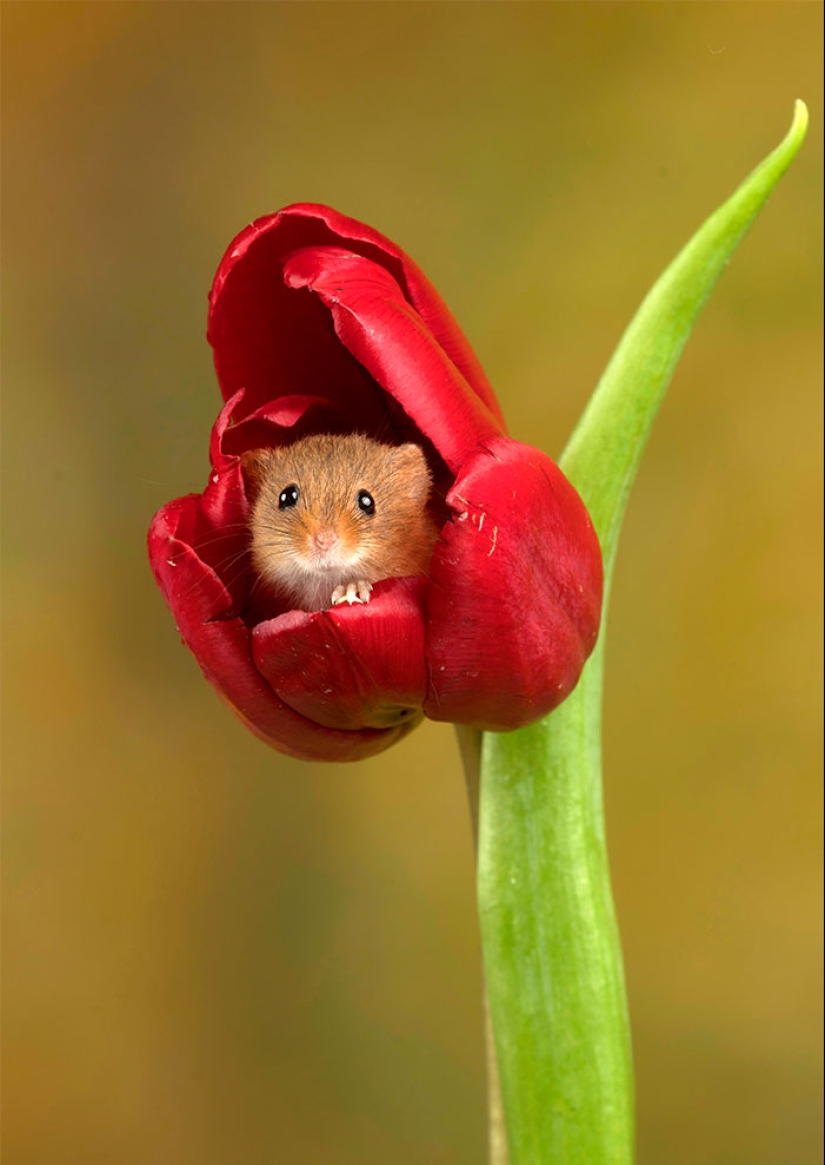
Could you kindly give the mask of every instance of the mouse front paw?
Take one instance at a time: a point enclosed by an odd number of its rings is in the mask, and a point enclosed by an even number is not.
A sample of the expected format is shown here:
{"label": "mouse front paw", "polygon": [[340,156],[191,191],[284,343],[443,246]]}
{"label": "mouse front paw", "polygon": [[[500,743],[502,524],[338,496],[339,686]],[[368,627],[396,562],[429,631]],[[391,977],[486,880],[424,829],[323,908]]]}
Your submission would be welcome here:
{"label": "mouse front paw", "polygon": [[339,585],[332,593],[331,602],[333,606],[339,605],[346,602],[350,605],[354,603],[369,603],[372,584],[365,580],[358,580],[345,585]]}

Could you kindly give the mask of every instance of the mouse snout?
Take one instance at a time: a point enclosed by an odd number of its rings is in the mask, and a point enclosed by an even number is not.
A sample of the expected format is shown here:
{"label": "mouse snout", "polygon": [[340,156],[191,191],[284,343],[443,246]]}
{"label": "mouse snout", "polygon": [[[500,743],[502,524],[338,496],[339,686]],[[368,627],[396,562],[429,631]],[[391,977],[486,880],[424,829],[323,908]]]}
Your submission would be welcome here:
{"label": "mouse snout", "polygon": [[333,528],[322,528],[313,533],[312,540],[314,548],[319,551],[325,553],[333,549],[339,541],[338,533]]}

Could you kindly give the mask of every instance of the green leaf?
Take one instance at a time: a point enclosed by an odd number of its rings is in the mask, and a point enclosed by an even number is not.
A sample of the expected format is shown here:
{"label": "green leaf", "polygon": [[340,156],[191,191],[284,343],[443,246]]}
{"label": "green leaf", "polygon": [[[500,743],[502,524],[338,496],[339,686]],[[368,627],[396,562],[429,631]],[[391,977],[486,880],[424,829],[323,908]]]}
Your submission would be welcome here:
{"label": "green leaf", "polygon": [[[600,641],[571,697],[549,717],[520,731],[483,736],[478,879],[481,933],[511,1165],[627,1165],[633,1160],[633,1083],[629,1028],[620,947],[609,880],[601,790],[600,709],[605,634],[603,621]],[[799,100],[788,136],[703,225],[650,291],[621,341],[559,463],[586,501],[603,546],[607,603],[619,531],[629,492],[657,411],[696,316],[741,239],[795,155],[806,133],[807,109]]]}

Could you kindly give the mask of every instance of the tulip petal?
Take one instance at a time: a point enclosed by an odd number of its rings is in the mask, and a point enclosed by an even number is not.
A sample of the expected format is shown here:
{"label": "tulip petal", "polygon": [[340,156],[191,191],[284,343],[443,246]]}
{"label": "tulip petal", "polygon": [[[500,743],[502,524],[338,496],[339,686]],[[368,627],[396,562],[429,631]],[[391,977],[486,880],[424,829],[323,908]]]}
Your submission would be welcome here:
{"label": "tulip petal", "polygon": [[348,420],[324,396],[315,394],[297,394],[281,397],[265,404],[250,413],[245,404],[246,390],[240,389],[223,406],[213,426],[210,441],[210,461],[214,470],[221,472],[235,464],[239,455],[247,450],[286,444],[311,433],[334,432],[345,432],[349,430]]}
{"label": "tulip petal", "polygon": [[427,684],[424,651],[423,597],[428,583],[424,578],[391,579],[376,585],[369,604],[337,607],[316,613],[293,611],[255,627],[252,635],[255,664],[282,700],[296,711],[322,725],[337,729],[392,728],[406,732],[419,722]]}
{"label": "tulip petal", "polygon": [[322,392],[333,405],[351,417],[354,425],[368,431],[378,429],[385,415],[384,395],[362,367],[341,346],[321,305],[310,297],[296,295],[283,283],[282,260],[286,253],[314,239],[312,219],[272,217],[250,227],[230,248],[219,269],[210,298],[208,335],[214,349],[216,370],[226,400],[245,389],[244,409],[249,413],[284,396]]}
{"label": "tulip petal", "polygon": [[366,431],[374,431],[376,404],[380,405],[362,371],[347,359],[330,331],[319,325],[317,305],[290,294],[280,276],[283,257],[304,246],[343,246],[373,260],[391,272],[427,328],[477,396],[494,417],[501,432],[505,431],[504,420],[494,393],[475,354],[440,296],[417,266],[395,244],[376,231],[321,204],[294,204],[272,215],[262,217],[240,232],[227,249],[211,290],[208,337],[214,349],[217,375],[226,399],[245,386],[249,395],[248,405],[252,409],[283,394],[316,391],[320,382],[336,404],[347,404],[354,421]]}
{"label": "tulip petal", "polygon": [[592,524],[577,493],[551,460],[538,450],[507,439],[497,439],[468,461],[447,498],[452,514],[433,553],[426,648],[431,687],[424,705],[426,716],[490,730],[512,729],[530,722],[554,708],[572,689],[597,638],[602,585],[600,549]]}
{"label": "tulip petal", "polygon": [[396,280],[384,267],[358,254],[332,247],[308,247],[295,252],[285,261],[284,273],[287,284],[294,288],[309,287],[331,311],[335,330],[342,343],[410,417],[420,431],[431,440],[453,474],[479,442],[501,435],[501,426],[486,406],[481,402],[403,294]]}
{"label": "tulip petal", "polygon": [[149,557],[159,586],[175,617],[183,640],[195,655],[205,677],[254,734],[280,751],[304,760],[356,760],[375,755],[395,742],[404,731],[395,727],[387,730],[335,731],[318,724],[295,712],[277,697],[252,661],[250,632],[239,617],[232,616],[233,598],[210,567],[202,561],[186,540],[197,522],[198,495],[189,495],[163,507],[155,517],[149,532]]}
{"label": "tulip petal", "polygon": [[393,273],[409,300],[437,341],[477,395],[496,418],[503,431],[506,425],[494,392],[478,359],[458,324],[439,294],[418,266],[391,240],[377,231],[326,206],[315,204],[296,204],[281,211],[283,215],[309,214],[323,221],[350,249],[369,256],[371,247],[377,251],[371,256]]}
{"label": "tulip petal", "polygon": [[348,433],[352,423],[325,398],[317,395],[297,394],[282,397],[246,416],[230,427],[221,435],[220,454],[224,459],[235,458],[248,450],[275,447],[292,443],[306,436],[322,433]]}

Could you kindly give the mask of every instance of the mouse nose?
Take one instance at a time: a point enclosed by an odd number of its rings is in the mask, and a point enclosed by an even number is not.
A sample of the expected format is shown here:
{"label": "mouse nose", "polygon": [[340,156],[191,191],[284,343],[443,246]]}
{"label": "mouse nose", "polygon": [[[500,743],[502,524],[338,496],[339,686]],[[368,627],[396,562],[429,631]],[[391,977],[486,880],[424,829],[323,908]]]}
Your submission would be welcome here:
{"label": "mouse nose", "polygon": [[338,543],[338,534],[332,529],[323,529],[314,533],[313,540],[314,546],[318,551],[327,552],[333,548]]}

